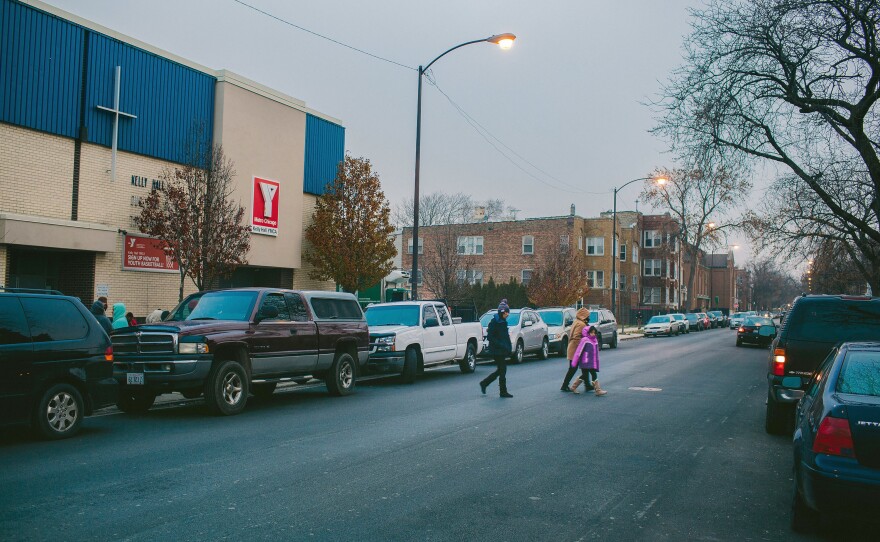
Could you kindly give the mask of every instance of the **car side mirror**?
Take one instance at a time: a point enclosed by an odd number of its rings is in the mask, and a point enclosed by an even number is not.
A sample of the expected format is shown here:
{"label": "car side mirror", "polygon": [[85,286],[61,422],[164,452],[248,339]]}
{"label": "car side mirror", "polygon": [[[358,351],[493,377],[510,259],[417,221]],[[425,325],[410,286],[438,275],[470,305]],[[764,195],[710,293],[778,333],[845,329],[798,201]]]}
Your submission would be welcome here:
{"label": "car side mirror", "polygon": [[569,319],[565,320],[564,324],[566,327],[569,326],[573,325],[573,320]]}
{"label": "car side mirror", "polygon": [[437,327],[439,326],[439,322],[437,318],[427,318],[424,323],[424,327],[426,328]]}
{"label": "car side mirror", "polygon": [[263,320],[277,318],[279,313],[276,307],[272,306],[264,306],[260,311],[256,319],[257,324],[258,323]]}

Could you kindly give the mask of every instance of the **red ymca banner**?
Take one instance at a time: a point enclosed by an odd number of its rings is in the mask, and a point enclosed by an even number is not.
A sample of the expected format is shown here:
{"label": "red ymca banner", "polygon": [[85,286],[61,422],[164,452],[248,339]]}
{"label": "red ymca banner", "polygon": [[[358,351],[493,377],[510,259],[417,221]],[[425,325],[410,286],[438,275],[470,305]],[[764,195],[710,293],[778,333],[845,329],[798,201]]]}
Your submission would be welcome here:
{"label": "red ymca banner", "polygon": [[277,236],[278,232],[279,212],[279,182],[253,176],[251,231],[258,234]]}
{"label": "red ymca banner", "polygon": [[178,264],[164,249],[166,245],[160,240],[132,235],[124,235],[123,270],[166,272],[179,272]]}

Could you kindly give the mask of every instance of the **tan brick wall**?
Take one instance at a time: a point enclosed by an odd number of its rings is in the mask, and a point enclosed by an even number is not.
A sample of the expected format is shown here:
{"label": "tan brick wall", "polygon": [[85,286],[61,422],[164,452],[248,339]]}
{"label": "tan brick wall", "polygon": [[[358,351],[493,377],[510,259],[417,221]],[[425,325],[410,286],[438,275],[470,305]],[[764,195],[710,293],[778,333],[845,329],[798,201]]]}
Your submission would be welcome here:
{"label": "tan brick wall", "polygon": [[33,215],[69,220],[71,216],[74,145],[73,140],[6,124],[0,123],[0,212]]}
{"label": "tan brick wall", "polygon": [[[308,263],[303,256],[301,267],[294,270],[293,283],[293,289],[312,290],[334,291],[336,286],[334,281],[322,281],[309,278],[309,273],[315,267]],[[307,227],[313,223],[313,217],[317,200],[317,196],[310,194],[304,193],[302,205],[302,230],[304,234]],[[303,254],[311,249],[311,245],[303,239],[302,246]]]}
{"label": "tan brick wall", "polygon": [[7,286],[8,279],[7,274],[8,270],[7,255],[7,250],[5,245],[0,245],[0,285]]}

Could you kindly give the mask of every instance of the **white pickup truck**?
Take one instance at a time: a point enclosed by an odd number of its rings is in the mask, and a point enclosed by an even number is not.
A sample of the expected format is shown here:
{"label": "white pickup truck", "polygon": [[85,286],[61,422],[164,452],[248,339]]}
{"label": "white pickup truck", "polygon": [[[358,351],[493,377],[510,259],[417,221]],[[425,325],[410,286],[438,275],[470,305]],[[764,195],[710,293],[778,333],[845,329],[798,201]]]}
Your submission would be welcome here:
{"label": "white pickup truck", "polygon": [[479,322],[461,323],[452,318],[448,309],[441,301],[404,301],[371,305],[365,311],[370,335],[370,350],[367,371],[375,373],[400,374],[405,382],[413,382],[425,367],[458,361],[462,373],[472,373],[475,369],[479,342],[482,338],[482,328]]}

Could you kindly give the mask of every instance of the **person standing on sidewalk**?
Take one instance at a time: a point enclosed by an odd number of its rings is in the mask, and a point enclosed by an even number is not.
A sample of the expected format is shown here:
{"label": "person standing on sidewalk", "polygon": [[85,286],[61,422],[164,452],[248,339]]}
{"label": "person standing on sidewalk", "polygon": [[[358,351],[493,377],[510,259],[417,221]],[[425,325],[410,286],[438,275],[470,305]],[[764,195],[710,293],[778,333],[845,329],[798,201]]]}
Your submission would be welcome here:
{"label": "person standing on sidewalk", "polygon": [[[570,383],[578,368],[578,364],[573,361],[578,346],[589,317],[589,310],[583,307],[576,312],[576,319],[570,331],[567,351],[568,369],[560,390],[564,392],[571,392]],[[590,384],[586,383],[586,389],[593,389]]]}
{"label": "person standing on sidewalk", "polygon": [[508,392],[506,382],[506,365],[512,351],[512,346],[509,334],[507,320],[510,310],[505,298],[500,303],[496,314],[487,326],[488,352],[494,359],[496,364],[496,370],[479,383],[482,393],[486,395],[486,388],[498,377],[501,398],[513,398]]}
{"label": "person standing on sidewalk", "polygon": [[578,344],[572,363],[581,368],[582,375],[576,379],[571,388],[571,392],[578,393],[577,389],[581,382],[589,383],[592,378],[592,388],[597,396],[605,396],[607,392],[601,389],[597,376],[599,369],[599,354],[598,331],[596,327],[592,325],[582,331],[583,336]]}

